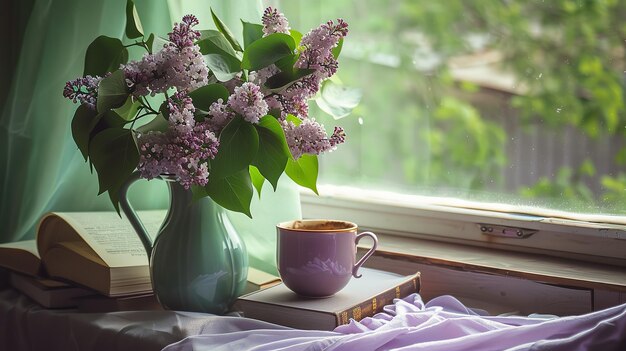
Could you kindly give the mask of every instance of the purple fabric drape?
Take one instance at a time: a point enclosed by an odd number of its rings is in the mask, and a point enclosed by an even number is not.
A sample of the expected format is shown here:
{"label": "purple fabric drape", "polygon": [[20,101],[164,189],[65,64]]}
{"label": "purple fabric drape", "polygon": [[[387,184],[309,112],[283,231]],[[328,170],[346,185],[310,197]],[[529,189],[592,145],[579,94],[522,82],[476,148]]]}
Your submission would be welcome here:
{"label": "purple fabric drape", "polygon": [[417,293],[406,298],[395,300],[394,304],[385,307],[384,313],[336,328],[334,332],[296,330],[247,319],[239,320],[240,331],[228,333],[213,333],[208,329],[201,335],[193,336],[166,347],[163,351],[220,350],[285,350],[324,350],[328,351],[353,350],[419,350],[438,351],[442,350],[463,351],[496,350],[570,351],[583,350],[620,351],[626,350],[626,304],[584,315],[549,319],[528,317],[482,315],[468,308],[451,296],[441,296],[425,304]]}

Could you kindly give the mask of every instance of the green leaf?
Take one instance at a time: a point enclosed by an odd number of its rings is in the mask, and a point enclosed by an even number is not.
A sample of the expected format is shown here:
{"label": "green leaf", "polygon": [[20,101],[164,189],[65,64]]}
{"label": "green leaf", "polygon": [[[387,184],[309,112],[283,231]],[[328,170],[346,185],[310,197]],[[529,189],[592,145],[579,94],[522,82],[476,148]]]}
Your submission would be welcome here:
{"label": "green leaf", "polygon": [[250,44],[263,37],[263,26],[259,24],[254,23],[250,23],[242,20],[243,29],[243,33],[244,47],[247,48]]}
{"label": "green leaf", "polygon": [[291,36],[281,33],[275,33],[257,40],[245,49],[242,62],[242,68],[252,70],[258,70],[268,66],[287,56],[292,55],[295,49],[295,44],[294,40]]}
{"label": "green leaf", "polygon": [[327,80],[322,83],[319,96],[316,100],[317,105],[324,111],[332,116],[336,119],[342,118],[350,114],[354,108],[358,105],[362,97],[362,91],[359,89],[351,88],[339,85],[330,80]]}
{"label": "green leaf", "polygon": [[219,81],[227,81],[235,77],[241,70],[241,63],[239,59],[226,51],[213,42],[211,38],[207,38],[197,43],[201,47],[201,51],[205,56],[205,60],[209,68]]}
{"label": "green leaf", "polygon": [[114,110],[120,117],[127,121],[132,120],[136,115],[139,108],[141,104],[137,101],[130,95],[122,106]]}
{"label": "green leaf", "polygon": [[259,147],[259,136],[255,128],[249,123],[244,120],[241,116],[236,116],[224,129],[220,135],[220,143],[216,157],[211,162],[210,178],[217,180],[231,175],[243,169],[247,170],[249,166],[255,158]]}
{"label": "green leaf", "polygon": [[128,59],[128,51],[119,39],[105,36],[99,36],[88,46],[85,58],[84,72],[84,76],[88,75],[95,76],[103,76],[107,73],[119,69],[119,65],[126,63]]}
{"label": "green leaf", "polygon": [[282,115],[282,113],[281,109],[278,108],[274,108],[269,110],[268,115],[270,115],[278,119],[280,119]]}
{"label": "green leaf", "polygon": [[199,39],[196,43],[200,48],[200,52],[204,55],[208,54],[206,43],[210,42],[214,44],[224,52],[236,57],[237,54],[230,44],[229,42],[221,32],[214,30],[201,30],[200,33],[201,34]]}
{"label": "green leaf", "polygon": [[237,51],[242,52],[243,50],[228,27],[219,19],[213,11],[211,8],[211,14],[214,22],[218,30],[224,35],[231,45],[233,49]]}
{"label": "green leaf", "polygon": [[97,115],[97,112],[85,104],[81,104],[76,110],[71,123],[72,135],[74,140],[85,160],[85,162],[88,158],[88,151],[90,136],[93,126],[92,124]]}
{"label": "green leaf", "polygon": [[126,23],[125,34],[129,39],[133,39],[141,37],[144,35],[142,25],[133,0],[127,0],[126,7]]}
{"label": "green leaf", "polygon": [[261,196],[262,189],[265,179],[260,172],[256,167],[251,165],[249,168],[249,171],[252,183],[257,192],[259,199]]}
{"label": "green leaf", "polygon": [[87,160],[89,156],[89,146],[91,141],[95,135],[104,130],[110,128],[117,128],[122,127],[125,123],[124,119],[115,112],[111,110],[106,111],[105,113],[97,114],[97,112],[86,105],[82,104],[76,111],[71,126],[73,138],[85,160]]}
{"label": "green leaf", "polygon": [[194,107],[207,111],[209,110],[210,106],[221,98],[225,102],[227,101],[230,93],[222,84],[210,84],[199,88],[189,93],[190,98],[192,99]]}
{"label": "green leaf", "polygon": [[341,52],[344,40],[343,38],[340,38],[338,42],[337,46],[332,49],[331,50],[332,53],[334,58],[337,59],[339,56]]}
{"label": "green leaf", "polygon": [[118,114],[112,110],[108,110],[103,113],[98,114],[94,120],[92,121],[90,138],[92,138],[97,134],[106,129],[113,128],[120,128],[124,126],[126,121]]}
{"label": "green leaf", "polygon": [[101,80],[98,88],[97,107],[98,112],[103,112],[110,109],[121,107],[126,101],[129,94],[125,79],[124,72],[121,70],[117,70],[108,77]]}
{"label": "green leaf", "polygon": [[152,131],[166,132],[168,130],[169,126],[168,120],[160,113],[154,117],[151,121],[141,126],[136,128],[137,131],[141,133],[146,133]]}
{"label": "green leaf", "polygon": [[301,156],[298,160],[289,159],[285,171],[286,173],[293,181],[302,186],[313,190],[317,195],[318,193],[316,186],[318,171],[318,161],[317,156],[306,154]]}
{"label": "green leaf", "polygon": [[289,122],[291,122],[296,126],[300,125],[302,122],[303,121],[299,118],[291,114],[289,114],[286,116],[286,120]]}
{"label": "green leaf", "polygon": [[246,168],[224,178],[218,179],[211,179],[211,175],[205,189],[207,193],[216,203],[225,208],[234,211],[246,214],[248,217],[252,218],[250,211],[250,204],[253,194],[253,188],[250,177],[249,170]]}
{"label": "green leaf", "polygon": [[155,38],[155,37],[154,33],[151,33],[145,42],[148,47],[148,50],[151,54],[153,51],[153,46]]}
{"label": "green leaf", "polygon": [[278,92],[282,91],[290,86],[302,78],[307,76],[311,74],[316,71],[313,69],[301,69],[295,68],[290,70],[280,72],[270,77],[266,80],[265,85],[271,92]]}
{"label": "green leaf", "polygon": [[109,190],[108,192],[109,198],[115,209],[117,213],[121,217],[120,213],[119,202],[119,191],[121,187],[121,186],[114,189]]}
{"label": "green leaf", "polygon": [[215,76],[219,81],[224,82],[228,81],[234,78],[240,71],[240,61],[232,56],[227,56],[216,54],[205,55],[205,60],[209,68]]}
{"label": "green leaf", "polygon": [[128,178],[138,165],[139,159],[139,153],[131,130],[120,128],[109,128],[95,135],[91,141],[89,149],[90,157],[98,174],[99,186],[99,195],[107,190],[118,189],[124,181]]}
{"label": "green leaf", "polygon": [[272,116],[267,115],[261,118],[258,124],[255,126],[259,136],[259,149],[256,158],[253,163],[264,177],[270,182],[275,190],[276,190],[278,180],[284,171],[288,160],[291,156],[289,148],[287,144],[283,130],[279,122]]}
{"label": "green leaf", "polygon": [[275,62],[275,65],[282,71],[292,71],[294,70],[294,66],[298,59],[298,55],[294,54],[291,54]]}
{"label": "green leaf", "polygon": [[290,30],[290,36],[293,38],[297,48],[299,45],[303,36],[299,31],[295,30]]}

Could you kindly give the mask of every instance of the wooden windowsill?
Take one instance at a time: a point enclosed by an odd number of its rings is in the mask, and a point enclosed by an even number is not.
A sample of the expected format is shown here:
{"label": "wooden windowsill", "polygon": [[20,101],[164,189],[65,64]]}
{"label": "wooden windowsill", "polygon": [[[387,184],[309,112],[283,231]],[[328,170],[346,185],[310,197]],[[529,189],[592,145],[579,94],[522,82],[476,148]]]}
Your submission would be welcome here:
{"label": "wooden windowsill", "polygon": [[[454,269],[458,270],[520,278],[548,284],[578,288],[594,289],[621,292],[626,292],[626,268],[617,266],[585,262],[536,254],[500,250],[419,239],[379,234],[379,245],[375,255],[392,259],[409,261]],[[360,252],[369,247],[359,245]]]}

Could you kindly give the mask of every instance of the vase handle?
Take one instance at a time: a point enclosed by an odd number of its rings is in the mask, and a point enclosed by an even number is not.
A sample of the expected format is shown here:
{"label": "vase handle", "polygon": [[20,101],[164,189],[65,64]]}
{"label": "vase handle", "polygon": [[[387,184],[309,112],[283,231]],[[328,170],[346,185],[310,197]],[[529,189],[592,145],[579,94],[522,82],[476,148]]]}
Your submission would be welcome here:
{"label": "vase handle", "polygon": [[134,171],[128,179],[122,185],[119,192],[119,198],[120,206],[127,218],[139,237],[146,251],[149,260],[150,259],[153,245],[152,239],[151,238],[130,202],[127,196],[128,190],[132,184],[141,178],[139,171]]}

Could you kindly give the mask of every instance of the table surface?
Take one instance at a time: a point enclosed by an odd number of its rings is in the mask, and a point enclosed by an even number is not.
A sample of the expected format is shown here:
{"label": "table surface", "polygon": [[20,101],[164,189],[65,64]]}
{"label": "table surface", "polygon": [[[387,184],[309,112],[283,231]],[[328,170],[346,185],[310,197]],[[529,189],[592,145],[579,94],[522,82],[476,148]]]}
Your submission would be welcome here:
{"label": "table surface", "polygon": [[244,318],[233,316],[219,316],[201,313],[174,311],[135,311],[100,313],[82,313],[72,309],[45,309],[9,286],[6,272],[0,269],[0,350],[26,350],[33,351],[78,350],[111,351],[120,350],[155,351],[192,335],[234,332],[242,330],[242,325],[246,323],[246,329],[255,328],[265,329],[284,328],[260,321],[241,323]]}

